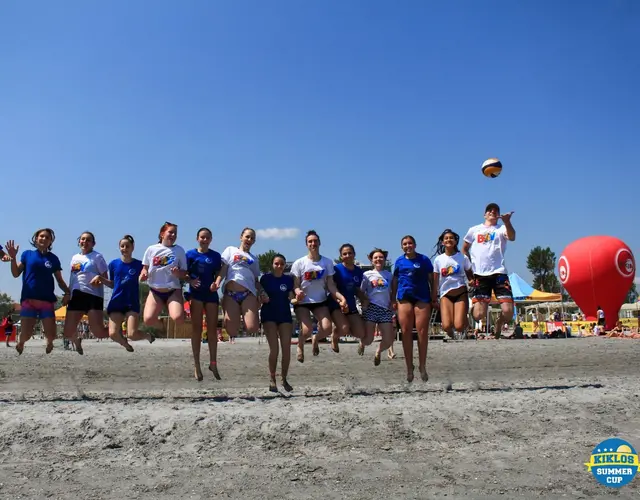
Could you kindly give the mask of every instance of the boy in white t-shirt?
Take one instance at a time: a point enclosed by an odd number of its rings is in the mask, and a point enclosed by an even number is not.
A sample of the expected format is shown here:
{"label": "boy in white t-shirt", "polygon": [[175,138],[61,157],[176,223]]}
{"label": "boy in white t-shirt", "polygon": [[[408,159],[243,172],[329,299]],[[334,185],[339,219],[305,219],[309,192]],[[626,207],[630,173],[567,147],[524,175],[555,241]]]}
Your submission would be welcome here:
{"label": "boy in white t-shirt", "polygon": [[[502,314],[496,325],[496,336],[499,337],[503,324],[508,322],[513,316],[514,302],[504,257],[508,241],[515,241],[516,233],[510,220],[513,212],[500,215],[500,207],[495,203],[491,203],[486,206],[484,217],[484,223],[471,227],[464,238],[464,243],[462,251],[471,260],[475,281],[471,283],[474,288],[472,295],[473,308],[472,313],[476,321],[486,318],[487,310],[493,291],[501,306]],[[503,225],[497,226],[498,219],[502,219]]]}

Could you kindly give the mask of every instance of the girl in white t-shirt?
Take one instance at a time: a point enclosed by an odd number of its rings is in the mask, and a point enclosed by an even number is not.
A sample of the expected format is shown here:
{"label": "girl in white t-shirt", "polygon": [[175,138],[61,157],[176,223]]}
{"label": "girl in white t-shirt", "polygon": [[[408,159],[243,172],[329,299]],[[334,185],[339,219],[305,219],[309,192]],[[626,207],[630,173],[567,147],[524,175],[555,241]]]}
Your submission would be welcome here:
{"label": "girl in white t-shirt", "polygon": [[348,305],[344,296],[339,293],[333,279],[334,271],[333,262],[329,258],[321,256],[319,252],[320,244],[320,239],[317,233],[312,230],[307,232],[305,239],[309,254],[295,261],[291,269],[291,274],[294,278],[294,292],[296,296],[293,302],[296,316],[301,326],[297,347],[297,358],[298,362],[304,362],[304,342],[313,334],[312,312],[317,322],[319,332],[312,338],[312,350],[314,357],[319,354],[318,342],[332,333],[332,325],[327,298],[328,293],[336,300],[343,311],[348,310]]}
{"label": "girl in white t-shirt", "polygon": [[391,286],[393,279],[392,273],[384,268],[387,261],[388,252],[380,249],[375,249],[367,255],[375,269],[364,272],[361,288],[367,298],[363,306],[363,318],[365,322],[365,338],[361,341],[365,345],[370,345],[373,341],[375,331],[377,326],[382,338],[374,357],[374,365],[378,366],[381,361],[381,353],[392,346],[394,341],[393,314],[395,299],[391,293]]}
{"label": "girl in white t-shirt", "polygon": [[[67,305],[67,310],[65,318],[64,333],[65,337],[72,340],[78,353],[83,355],[82,339],[78,337],[77,328],[84,315],[87,316],[91,333],[98,339],[109,337],[109,332],[105,327],[103,318],[104,300],[104,288],[102,279],[108,279],[108,266],[103,256],[94,249],[96,241],[93,233],[87,231],[82,233],[78,239],[78,245],[81,251],[72,257],[70,265],[71,271],[70,275],[69,288],[71,292],[71,297]],[[111,336],[112,340],[122,345],[129,351],[134,351],[123,336]]]}
{"label": "girl in white t-shirt", "polygon": [[436,256],[433,261],[434,271],[434,286],[438,289],[442,327],[449,337],[454,338],[454,330],[462,334],[468,327],[468,313],[469,303],[468,290],[465,277],[471,281],[473,276],[471,263],[467,256],[463,255],[458,249],[459,235],[450,229],[446,229],[440,236],[436,245]]}
{"label": "girl in white t-shirt", "polygon": [[250,228],[244,228],[241,234],[239,247],[230,246],[225,249],[221,256],[222,266],[215,282],[218,288],[224,278],[224,288],[223,307],[225,315],[225,328],[229,336],[230,343],[234,343],[240,329],[243,317],[245,329],[250,334],[257,333],[259,329],[259,299],[268,303],[268,297],[263,291],[259,281],[260,272],[258,258],[249,251],[257,238],[254,230]]}
{"label": "girl in white t-shirt", "polygon": [[159,316],[166,305],[170,318],[178,324],[184,323],[184,315],[182,285],[181,280],[188,279],[186,255],[184,249],[175,243],[177,239],[178,229],[177,225],[166,221],[161,227],[159,233],[159,242],[148,247],[144,254],[142,262],[143,266],[139,279],[142,282],[147,282],[150,290],[144,308],[144,323],[150,326],[161,326]]}

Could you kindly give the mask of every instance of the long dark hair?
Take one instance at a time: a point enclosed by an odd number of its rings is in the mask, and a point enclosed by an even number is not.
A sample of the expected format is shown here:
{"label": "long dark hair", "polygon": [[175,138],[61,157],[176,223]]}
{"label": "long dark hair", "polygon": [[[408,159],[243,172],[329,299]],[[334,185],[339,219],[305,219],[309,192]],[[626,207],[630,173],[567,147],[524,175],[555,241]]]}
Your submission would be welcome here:
{"label": "long dark hair", "polygon": [[459,252],[458,246],[460,238],[459,235],[452,230],[447,227],[440,235],[437,242],[434,246],[435,251],[432,257],[434,257],[445,253],[444,238],[447,234],[451,234],[454,238],[456,243],[455,248],[455,253]]}

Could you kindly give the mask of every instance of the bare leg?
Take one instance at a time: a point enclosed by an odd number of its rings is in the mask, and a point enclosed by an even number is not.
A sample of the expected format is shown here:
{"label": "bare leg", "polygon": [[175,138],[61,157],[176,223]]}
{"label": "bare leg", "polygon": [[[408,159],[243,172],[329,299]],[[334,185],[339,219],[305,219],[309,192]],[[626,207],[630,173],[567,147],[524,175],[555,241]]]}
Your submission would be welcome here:
{"label": "bare leg", "polygon": [[241,305],[242,313],[247,333],[252,334],[258,333],[259,329],[259,317],[258,312],[259,306],[257,297],[250,293],[243,301]]}
{"label": "bare leg", "polygon": [[496,337],[499,337],[501,333],[503,325],[508,323],[513,317],[513,313],[514,307],[513,302],[503,302],[499,305],[501,305],[501,314],[496,325]]}
{"label": "bare leg", "polygon": [[162,327],[162,323],[159,319],[159,315],[161,314],[165,304],[162,300],[155,296],[155,295],[151,290],[147,297],[146,302],[144,307],[143,316],[144,323],[148,326],[155,327]]}
{"label": "bare leg", "polygon": [[349,328],[352,336],[360,339],[358,354],[363,355],[366,346],[370,345],[373,341],[373,336],[368,336],[366,335],[364,322],[360,314],[351,314],[346,316],[349,324]]}
{"label": "bare leg", "polygon": [[418,345],[419,367],[422,380],[426,382],[428,379],[426,368],[426,364],[428,341],[429,336],[428,333],[430,316],[432,307],[429,303],[419,302],[414,306],[414,312],[416,320],[416,328],[418,332]]}
{"label": "bare leg", "polygon": [[332,333],[331,344],[333,352],[339,353],[339,339],[342,337],[346,337],[350,335],[350,330],[349,323],[345,315],[338,309],[331,312],[331,318],[334,324],[334,327]]}
{"label": "bare leg", "polygon": [[184,307],[183,302],[184,298],[183,295],[182,290],[175,290],[167,300],[167,308],[169,313],[169,317],[177,324],[181,324],[184,323]]}
{"label": "bare leg", "polygon": [[146,333],[139,330],[140,321],[139,320],[139,314],[131,311],[126,314],[125,318],[127,322],[127,332],[129,341],[134,341],[147,340],[151,343],[155,342],[155,337],[150,333]]}
{"label": "bare leg", "polygon": [[281,368],[281,376],[283,387],[287,392],[293,391],[293,389],[287,380],[288,372],[290,364],[291,344],[292,331],[293,327],[292,323],[281,323],[278,328],[282,353]]}
{"label": "bare leg", "polygon": [[231,297],[225,295],[223,299],[223,306],[225,314],[224,319],[225,328],[229,337],[230,342],[237,336],[240,328],[241,316],[242,311],[240,305]]}
{"label": "bare leg", "polygon": [[122,328],[122,324],[125,318],[124,314],[120,313],[111,313],[109,316],[109,320],[108,335],[114,342],[118,343],[124,347],[128,352],[133,352],[133,348],[128,342],[127,338],[123,335]]}
{"label": "bare leg", "polygon": [[302,363],[304,360],[304,345],[306,341],[313,333],[313,323],[311,318],[311,314],[309,309],[305,307],[295,307],[295,313],[299,323],[300,331],[297,347],[297,360]]}
{"label": "bare leg", "polygon": [[314,315],[317,321],[318,327],[318,332],[312,340],[312,351],[314,356],[319,355],[319,341],[324,339],[332,334],[332,325],[331,318],[328,307],[324,306],[323,307],[319,307],[314,310]]}
{"label": "bare leg", "polygon": [[407,381],[412,382],[414,377],[413,352],[413,330],[415,322],[414,307],[410,302],[403,301],[399,301],[397,310],[398,318],[402,332],[402,342],[407,372]]}
{"label": "bare leg", "polygon": [[454,304],[454,322],[455,330],[461,333],[467,332],[468,324],[468,296],[465,294],[459,301]]}
{"label": "bare leg", "polygon": [[203,376],[200,361],[200,356],[202,340],[202,324],[204,307],[202,302],[191,299],[191,313],[192,325],[191,344],[194,363],[195,368],[194,375],[197,381],[203,381]]}
{"label": "bare leg", "polygon": [[37,318],[25,317],[21,317],[21,330],[17,340],[16,347],[17,353],[22,354],[25,342],[26,342],[32,337],[35,326],[37,322]]}
{"label": "bare leg", "polygon": [[279,352],[278,333],[278,325],[274,322],[267,322],[263,324],[269,347],[269,355],[268,362],[270,377],[269,391],[273,392],[277,392],[276,375],[277,361]]}
{"label": "bare leg", "polygon": [[445,296],[440,298],[440,310],[442,325],[443,329],[449,337],[454,338],[454,303],[447,297]]}
{"label": "bare leg", "polygon": [[217,366],[217,357],[218,337],[217,332],[219,303],[206,303],[205,305],[209,351],[210,357],[209,370],[213,373],[215,380],[221,380],[221,379]]}
{"label": "bare leg", "polygon": [[71,311],[67,310],[64,327],[64,337],[68,338],[72,341],[74,346],[77,353],[81,355],[83,354],[83,349],[81,344],[82,340],[81,338],[78,338],[77,327],[85,313],[81,311]]}

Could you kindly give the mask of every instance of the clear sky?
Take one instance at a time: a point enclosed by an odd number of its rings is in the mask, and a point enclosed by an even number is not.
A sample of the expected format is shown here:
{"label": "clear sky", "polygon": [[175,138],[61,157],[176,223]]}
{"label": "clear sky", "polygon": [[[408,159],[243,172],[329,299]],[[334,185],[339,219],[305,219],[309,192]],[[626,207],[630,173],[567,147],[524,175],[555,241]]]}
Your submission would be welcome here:
{"label": "clear sky", "polygon": [[[515,213],[512,220],[518,234],[506,253],[509,268],[530,280],[525,258],[534,245],[550,246],[558,256],[568,243],[582,236],[605,233],[622,238],[636,253],[640,245],[637,228],[640,144],[640,3],[634,0],[590,1],[495,1],[245,0],[62,2],[10,0],[3,3],[0,25],[0,169],[2,176],[2,218],[0,240],[16,239],[24,250],[35,228],[51,226],[57,234],[54,250],[66,267],[76,248],[76,238],[87,228],[97,235],[97,249],[109,260],[118,257],[118,239],[127,232],[135,236],[139,259],[166,219],[179,224],[179,244],[191,249],[199,226],[211,227],[216,250],[237,243],[243,226],[300,230],[260,232],[255,252],[277,249],[292,260],[306,253],[302,233],[312,227],[321,234],[323,254],[335,258],[340,243],[353,242],[361,259],[374,245],[389,249],[393,260],[400,254],[400,238],[408,232],[416,237],[419,251],[430,254],[439,232],[450,226],[463,235],[470,226],[481,222],[485,205],[492,200]],[[479,171],[483,160],[496,155],[504,162],[503,176],[494,180],[484,179]],[[0,265],[0,289],[18,298],[20,284]],[[266,239],[280,233],[294,238]]]}

